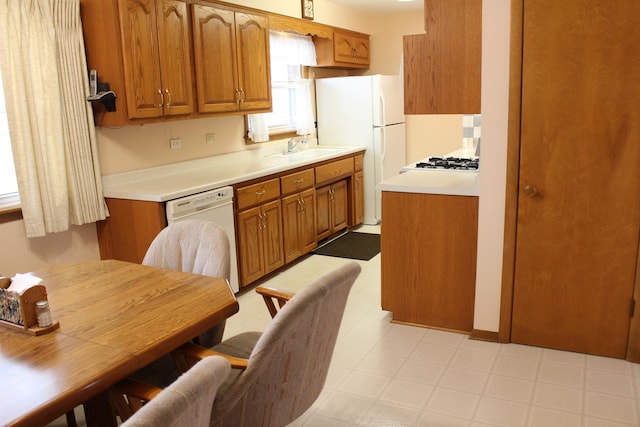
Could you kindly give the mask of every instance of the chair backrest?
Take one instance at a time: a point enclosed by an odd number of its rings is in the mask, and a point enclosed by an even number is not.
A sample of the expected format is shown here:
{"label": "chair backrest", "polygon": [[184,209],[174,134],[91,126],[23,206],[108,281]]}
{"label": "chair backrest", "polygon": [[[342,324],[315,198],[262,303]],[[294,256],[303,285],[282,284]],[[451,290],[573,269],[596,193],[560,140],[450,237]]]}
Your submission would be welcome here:
{"label": "chair backrest", "polygon": [[230,278],[230,249],[228,236],[223,228],[209,221],[190,219],[170,224],[159,233],[152,242],[145,255],[142,264],[216,277]]}
{"label": "chair backrest", "polygon": [[[225,230],[213,222],[195,219],[187,219],[170,224],[155,237],[148,249],[141,264],[215,277],[221,277],[230,280],[230,246],[229,239]],[[202,346],[210,347],[220,342],[223,336],[226,321],[222,322],[199,336],[199,341]],[[158,374],[152,375],[157,381]]]}
{"label": "chair backrest", "polygon": [[182,375],[176,381],[166,388],[123,423],[122,427],[153,427],[157,426],[178,427],[208,427],[210,423],[212,406],[217,391],[220,385],[226,378],[230,371],[230,363],[221,356],[211,356],[203,359]]}
{"label": "chair backrest", "polygon": [[311,406],[321,392],[325,382],[349,292],[361,269],[357,263],[351,261],[313,281],[294,296],[275,316],[257,342],[250,355],[248,367],[215,401],[212,414],[213,426],[284,426],[297,418]]}

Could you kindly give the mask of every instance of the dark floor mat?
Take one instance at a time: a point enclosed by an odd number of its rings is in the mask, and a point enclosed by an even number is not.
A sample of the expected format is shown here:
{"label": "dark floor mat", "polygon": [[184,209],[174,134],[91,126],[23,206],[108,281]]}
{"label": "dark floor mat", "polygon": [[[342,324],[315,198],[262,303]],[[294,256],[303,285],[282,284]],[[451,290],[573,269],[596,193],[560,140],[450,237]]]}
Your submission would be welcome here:
{"label": "dark floor mat", "polygon": [[313,254],[353,259],[368,261],[380,252],[380,235],[376,234],[355,232],[349,232],[314,250]]}

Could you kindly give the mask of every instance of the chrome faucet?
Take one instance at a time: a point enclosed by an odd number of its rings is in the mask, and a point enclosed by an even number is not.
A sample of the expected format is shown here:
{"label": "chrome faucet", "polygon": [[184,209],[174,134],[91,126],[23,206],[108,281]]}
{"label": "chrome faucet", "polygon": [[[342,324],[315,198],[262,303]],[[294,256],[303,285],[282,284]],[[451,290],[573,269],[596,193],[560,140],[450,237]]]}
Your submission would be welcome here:
{"label": "chrome faucet", "polygon": [[295,149],[300,142],[306,143],[307,135],[304,135],[302,139],[301,139],[296,142],[295,139],[296,138],[291,138],[288,142],[287,152],[289,153],[294,152]]}

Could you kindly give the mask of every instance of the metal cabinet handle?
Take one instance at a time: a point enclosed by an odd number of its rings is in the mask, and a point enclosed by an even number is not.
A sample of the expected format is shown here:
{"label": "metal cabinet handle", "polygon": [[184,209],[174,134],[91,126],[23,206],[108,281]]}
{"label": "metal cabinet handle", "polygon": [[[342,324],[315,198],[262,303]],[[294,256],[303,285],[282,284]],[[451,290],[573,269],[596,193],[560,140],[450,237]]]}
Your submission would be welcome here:
{"label": "metal cabinet handle", "polygon": [[158,89],[158,93],[159,93],[161,98],[161,102],[158,106],[158,108],[163,108],[164,104],[164,95],[161,90],[162,89]]}
{"label": "metal cabinet handle", "polygon": [[257,191],[255,194],[255,196],[259,198],[260,197],[267,193],[266,192],[265,190],[260,190],[262,191]]}
{"label": "metal cabinet handle", "polygon": [[167,95],[168,101],[166,105],[168,107],[170,107],[172,103],[171,93],[170,92],[168,88],[166,88],[165,91]]}

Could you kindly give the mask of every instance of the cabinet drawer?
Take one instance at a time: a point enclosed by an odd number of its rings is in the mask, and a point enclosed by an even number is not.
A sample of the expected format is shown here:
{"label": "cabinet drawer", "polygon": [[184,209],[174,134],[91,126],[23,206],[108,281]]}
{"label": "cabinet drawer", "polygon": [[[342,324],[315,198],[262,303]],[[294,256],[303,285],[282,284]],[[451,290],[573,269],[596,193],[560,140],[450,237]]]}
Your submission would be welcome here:
{"label": "cabinet drawer", "polygon": [[281,191],[283,195],[306,189],[312,187],[314,184],[314,171],[315,170],[311,169],[306,170],[284,176],[280,178],[281,182]]}
{"label": "cabinet drawer", "polygon": [[354,157],[354,167],[355,171],[359,171],[363,170],[363,161],[364,156],[363,154],[359,154]]}
{"label": "cabinet drawer", "polygon": [[315,168],[316,182],[317,185],[327,182],[333,181],[333,180],[351,175],[354,171],[354,162],[353,157],[336,161],[325,165],[319,166]]}
{"label": "cabinet drawer", "polygon": [[280,195],[280,187],[278,177],[270,180],[247,186],[237,188],[236,192],[237,204],[239,210],[265,202],[278,198]]}

